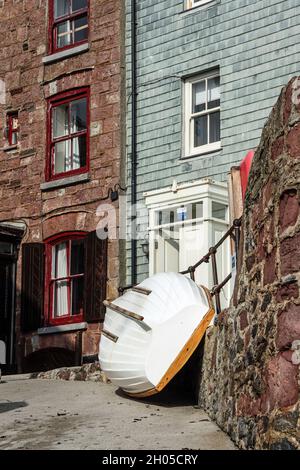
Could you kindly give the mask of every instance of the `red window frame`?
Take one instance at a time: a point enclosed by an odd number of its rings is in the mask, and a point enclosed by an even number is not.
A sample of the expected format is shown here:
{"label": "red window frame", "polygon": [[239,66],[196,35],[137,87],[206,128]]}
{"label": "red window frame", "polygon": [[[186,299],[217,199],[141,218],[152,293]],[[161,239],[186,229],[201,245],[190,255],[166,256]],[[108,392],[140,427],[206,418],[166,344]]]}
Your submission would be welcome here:
{"label": "red window frame", "polygon": [[[54,0],[49,0],[49,53],[51,54],[60,51],[66,50],[88,42],[89,38],[89,27],[90,5],[90,0],[87,0],[87,7],[81,9],[71,14],[71,0],[67,0],[69,4],[69,13],[56,19],[54,17]],[[70,20],[74,20],[81,17],[87,15],[87,38],[83,40],[75,42],[75,41],[68,45],[61,47],[57,47],[57,29],[58,25],[66,21]]]}
{"label": "red window frame", "polygon": [[[65,232],[65,233],[51,237],[45,241],[45,259],[46,263],[45,270],[45,322],[49,325],[58,325],[82,322],[84,318],[84,313],[83,309],[79,314],[71,315],[70,309],[71,297],[71,280],[80,277],[85,277],[86,272],[74,275],[70,275],[70,245],[72,240],[77,240],[82,239],[83,241],[88,234],[85,232]],[[53,317],[53,306],[54,292],[53,288],[55,281],[52,277],[52,253],[53,247],[64,242],[69,242],[67,245],[67,268],[68,274],[65,278],[68,282],[68,314],[58,317]]]}
{"label": "red window frame", "polygon": [[[7,115],[6,138],[9,146],[11,146],[18,145],[19,139],[19,122],[16,129],[13,128],[13,120],[15,119],[19,120],[18,116],[18,112],[12,112],[8,114]],[[17,136],[16,142],[13,142],[13,135],[16,134]]]}
{"label": "red window frame", "polygon": [[[58,94],[48,100],[47,125],[47,148],[46,153],[47,157],[46,164],[46,181],[56,180],[65,177],[88,172],[90,163],[89,160],[89,146],[90,124],[90,91],[89,87],[85,87],[78,89],[69,91]],[[53,139],[52,118],[53,109],[58,106],[78,100],[86,97],[87,105],[87,117],[86,115],[87,122],[86,129],[72,134],[69,129],[68,135]],[[54,148],[56,143],[65,141],[86,135],[86,164],[78,169],[57,173],[54,172]],[[69,126],[70,124],[70,114],[69,115]],[[68,112],[70,113],[70,107]]]}

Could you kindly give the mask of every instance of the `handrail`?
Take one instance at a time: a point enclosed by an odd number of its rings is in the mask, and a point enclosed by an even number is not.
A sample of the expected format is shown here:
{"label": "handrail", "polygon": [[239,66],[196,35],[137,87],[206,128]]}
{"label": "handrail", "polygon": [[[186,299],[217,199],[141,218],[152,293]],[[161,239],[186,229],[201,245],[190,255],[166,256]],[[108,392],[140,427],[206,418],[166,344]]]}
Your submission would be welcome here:
{"label": "handrail", "polygon": [[[195,272],[198,267],[205,262],[205,263],[209,263],[212,258],[213,279],[214,285],[210,292],[212,296],[215,296],[216,300],[216,312],[218,315],[221,311],[220,291],[227,283],[232,277],[231,273],[220,283],[218,282],[218,278],[216,258],[216,254],[218,249],[225,241],[229,237],[232,239],[235,245],[236,259],[238,256],[238,252],[240,241],[240,229],[242,221],[242,217],[238,218],[240,219],[235,219],[232,225],[217,243],[209,249],[208,253],[201,258],[198,262],[184,270],[179,273],[182,274],[190,274],[191,279],[195,282]],[[133,288],[135,286],[131,285],[132,286],[119,287],[119,293],[122,294],[126,291]]]}
{"label": "handrail", "polygon": [[215,245],[210,248],[207,254],[202,257],[199,261],[185,270],[180,272],[182,274],[188,274],[195,271],[200,265],[204,262],[208,263],[210,258],[224,242],[229,236],[236,242],[236,229],[238,226],[238,231],[241,224],[241,218],[234,221],[233,224],[223,236]]}
{"label": "handrail", "polygon": [[242,221],[242,216],[241,218],[234,220],[232,226],[228,230],[216,244],[209,249],[208,253],[201,258],[198,262],[191,266],[186,270],[179,272],[182,274],[190,274],[191,279],[195,281],[195,271],[199,266],[205,262],[207,263],[212,259],[213,278],[214,286],[211,291],[211,295],[215,296],[216,306],[216,312],[218,315],[221,311],[220,291],[227,283],[232,277],[231,273],[220,283],[218,282],[218,278],[216,258],[216,254],[218,249],[224,242],[228,237],[231,237],[235,244],[236,258],[238,255],[238,251],[240,239],[240,229]]}

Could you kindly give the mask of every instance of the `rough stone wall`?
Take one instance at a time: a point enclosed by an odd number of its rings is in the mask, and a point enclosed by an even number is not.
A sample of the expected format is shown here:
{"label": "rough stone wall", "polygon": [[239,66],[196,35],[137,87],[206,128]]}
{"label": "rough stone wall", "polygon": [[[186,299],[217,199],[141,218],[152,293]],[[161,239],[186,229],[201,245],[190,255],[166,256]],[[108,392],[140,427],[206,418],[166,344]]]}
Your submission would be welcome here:
{"label": "rough stone wall", "polygon": [[[121,129],[120,119],[122,71],[120,62],[123,30],[123,2],[119,0],[90,0],[89,51],[48,64],[43,64],[42,59],[48,55],[48,2],[39,0],[8,0],[0,3],[0,80],[5,83],[5,93],[0,101],[0,129],[4,130],[7,112],[19,110],[20,140],[17,148],[8,151],[5,139],[0,150],[0,221],[25,221],[27,229],[23,242],[40,242],[52,235],[67,231],[83,230],[88,232],[95,229],[100,218],[96,216],[96,209],[111,187],[120,182],[121,164]],[[44,191],[39,186],[45,181],[47,99],[56,93],[90,85],[90,181]],[[45,342],[59,342],[62,348],[66,344],[72,345],[75,340],[74,334],[61,335],[54,340],[53,335],[47,339],[36,337],[21,338],[19,328],[21,277],[21,258],[20,254],[17,269],[17,340],[19,344],[19,358],[23,355],[25,349],[29,353],[43,346]],[[111,241],[108,250],[108,297],[117,296],[119,266],[119,247],[117,241]],[[88,332],[84,333],[84,348],[88,354],[96,353],[99,340],[99,325],[90,325]]]}
{"label": "rough stone wall", "polygon": [[216,326],[210,328],[206,336],[199,399],[200,403],[241,448],[270,449],[300,449],[299,394],[300,334],[300,299],[299,295],[300,273],[300,79],[294,78],[282,92],[264,128],[260,144],[256,152],[251,170],[245,202],[240,253],[240,262],[232,307],[221,313]]}

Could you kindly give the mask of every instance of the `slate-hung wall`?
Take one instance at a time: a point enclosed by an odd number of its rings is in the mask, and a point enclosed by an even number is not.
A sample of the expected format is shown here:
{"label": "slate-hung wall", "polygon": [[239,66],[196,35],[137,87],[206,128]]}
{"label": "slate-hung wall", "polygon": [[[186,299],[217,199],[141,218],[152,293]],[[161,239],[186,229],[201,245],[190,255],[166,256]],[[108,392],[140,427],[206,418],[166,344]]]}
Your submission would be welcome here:
{"label": "slate-hung wall", "polygon": [[[87,356],[97,354],[99,340],[100,296],[106,296],[106,280],[108,276],[107,295],[111,297],[117,296],[119,256],[118,241],[108,243],[108,260],[104,259],[104,252],[97,257],[99,243],[94,235],[99,218],[95,214],[101,200],[107,197],[109,189],[120,182],[121,141],[120,134],[121,123],[120,112],[121,88],[121,45],[123,41],[123,2],[116,0],[65,1],[58,4],[80,10],[78,42],[73,49],[72,44],[58,51],[52,50],[49,40],[49,17],[52,1],[29,0],[0,2],[0,78],[5,84],[6,91],[0,102],[0,126],[3,138],[0,153],[0,222],[9,219],[12,224],[19,222],[27,224],[27,228],[21,242],[17,266],[16,299],[16,318],[14,322],[16,337],[14,356],[20,370],[24,357],[38,350],[52,347],[72,350],[79,349]],[[65,322],[63,334],[37,334],[37,327],[52,327],[54,322],[48,318],[51,308],[43,303],[48,291],[44,288],[43,269],[50,273],[48,262],[44,264],[43,253],[50,260],[49,247],[45,245],[45,240],[66,233],[71,237],[93,233],[94,243],[85,246],[85,267],[80,268],[80,275],[84,269],[85,286],[94,293],[86,295],[83,291],[85,307],[80,307],[80,316],[61,319],[60,323]],[[90,162],[70,172],[65,171],[58,176],[53,168],[46,164],[48,155],[47,142],[50,138],[49,127],[49,103],[54,104],[58,95],[64,100],[80,90],[84,94],[79,97],[87,100],[86,111],[87,121],[83,117],[83,101],[77,105],[76,126],[80,136],[86,138]],[[14,146],[5,133],[7,116],[18,112],[18,143]],[[34,282],[30,283],[31,263],[32,259],[40,264],[40,272],[35,274]],[[82,11],[89,6],[88,35],[82,21]],[[77,343],[80,319],[84,324],[82,345]],[[23,243],[36,244],[36,251],[23,250]],[[59,116],[57,128],[66,127],[64,117]],[[92,318],[87,316],[87,309],[95,312]],[[61,41],[66,41],[66,36],[61,35]],[[25,303],[21,309],[21,296]],[[95,280],[101,278],[101,285]]]}
{"label": "slate-hung wall", "polygon": [[[300,70],[298,31],[300,23],[300,6],[298,0],[215,0],[190,10],[185,10],[185,0],[142,0],[137,2],[138,96],[138,188],[138,200],[143,200],[143,192],[158,189],[172,184],[174,178],[180,183],[208,177],[224,181],[229,167],[241,161],[249,149],[257,147],[262,127],[283,85]],[[183,92],[182,88],[183,80],[190,75],[203,73],[218,67],[220,72],[221,108],[221,150],[210,154],[184,159],[183,148]],[[130,72],[131,68],[130,43],[130,0],[126,0],[127,8],[127,74],[128,102],[130,106]],[[138,271],[140,280],[148,274],[148,263],[138,243]],[[130,161],[131,122],[129,112],[127,125],[128,133],[127,138],[128,160]],[[130,271],[130,257],[128,257],[128,274]]]}

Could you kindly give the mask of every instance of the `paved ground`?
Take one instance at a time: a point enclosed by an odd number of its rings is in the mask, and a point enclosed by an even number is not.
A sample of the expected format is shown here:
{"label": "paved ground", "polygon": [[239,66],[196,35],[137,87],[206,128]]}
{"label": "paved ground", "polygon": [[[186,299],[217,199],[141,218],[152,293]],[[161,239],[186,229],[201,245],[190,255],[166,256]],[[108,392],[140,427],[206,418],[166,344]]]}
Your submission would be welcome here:
{"label": "paved ground", "polygon": [[130,399],[125,396],[113,386],[100,383],[39,380],[29,380],[13,377],[2,377],[4,383],[0,383],[0,449],[90,449],[121,450],[145,449],[149,450],[178,449],[234,449],[233,443],[209,418],[202,410],[196,408],[189,402],[169,392],[163,395],[143,401]]}

